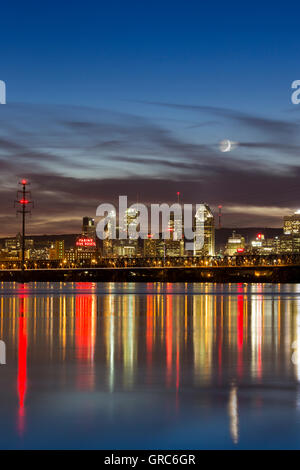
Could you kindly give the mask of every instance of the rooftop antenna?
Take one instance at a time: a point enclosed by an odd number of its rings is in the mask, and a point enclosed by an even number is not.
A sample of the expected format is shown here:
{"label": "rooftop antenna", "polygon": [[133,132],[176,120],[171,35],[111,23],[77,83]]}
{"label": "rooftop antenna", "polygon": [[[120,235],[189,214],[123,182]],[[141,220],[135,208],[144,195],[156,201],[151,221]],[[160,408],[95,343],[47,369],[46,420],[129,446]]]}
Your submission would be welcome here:
{"label": "rooftop antenna", "polygon": [[222,205],[219,205],[218,208],[219,209],[218,216],[218,226],[219,230],[221,228],[221,224],[222,210]]}

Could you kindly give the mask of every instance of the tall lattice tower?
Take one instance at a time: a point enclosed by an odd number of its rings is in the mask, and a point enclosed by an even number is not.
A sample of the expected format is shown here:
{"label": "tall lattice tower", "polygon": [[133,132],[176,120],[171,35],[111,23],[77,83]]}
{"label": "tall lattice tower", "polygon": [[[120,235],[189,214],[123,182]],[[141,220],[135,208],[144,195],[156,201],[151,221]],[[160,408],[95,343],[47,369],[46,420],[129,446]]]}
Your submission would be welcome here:
{"label": "tall lattice tower", "polygon": [[23,272],[25,268],[25,229],[26,215],[31,213],[30,207],[33,207],[33,202],[29,199],[31,199],[31,193],[26,188],[29,183],[26,179],[22,179],[19,183],[23,188],[17,191],[17,200],[15,200],[15,207],[17,207],[17,213],[22,213],[22,257],[21,268]]}

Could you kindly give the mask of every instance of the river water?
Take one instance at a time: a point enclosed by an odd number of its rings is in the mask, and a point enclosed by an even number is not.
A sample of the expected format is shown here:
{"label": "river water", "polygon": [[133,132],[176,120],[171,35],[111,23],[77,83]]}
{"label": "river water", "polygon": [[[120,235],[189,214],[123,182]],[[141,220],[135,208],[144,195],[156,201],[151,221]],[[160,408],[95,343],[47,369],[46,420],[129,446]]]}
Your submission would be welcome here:
{"label": "river water", "polygon": [[0,365],[0,449],[218,449],[281,449],[300,449],[300,284],[238,284],[86,283],[44,283],[28,284],[0,283],[0,339],[6,343],[6,364]]}

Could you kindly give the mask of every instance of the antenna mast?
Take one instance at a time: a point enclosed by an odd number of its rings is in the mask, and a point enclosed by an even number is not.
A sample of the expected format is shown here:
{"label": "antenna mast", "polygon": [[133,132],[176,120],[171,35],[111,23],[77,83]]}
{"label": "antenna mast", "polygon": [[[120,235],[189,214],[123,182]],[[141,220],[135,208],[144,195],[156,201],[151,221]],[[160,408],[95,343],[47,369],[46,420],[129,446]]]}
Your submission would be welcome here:
{"label": "antenna mast", "polygon": [[19,183],[22,187],[22,189],[17,191],[17,200],[15,200],[15,207],[17,207],[17,213],[22,213],[22,257],[21,268],[23,273],[25,269],[25,228],[26,214],[30,214],[31,210],[29,209],[30,205],[33,207],[33,202],[30,200],[31,196],[31,192],[26,190],[26,185],[30,184],[26,179],[22,179]]}
{"label": "antenna mast", "polygon": [[221,228],[221,224],[222,210],[222,205],[219,205],[218,208],[219,209],[218,216],[218,226],[219,230]]}

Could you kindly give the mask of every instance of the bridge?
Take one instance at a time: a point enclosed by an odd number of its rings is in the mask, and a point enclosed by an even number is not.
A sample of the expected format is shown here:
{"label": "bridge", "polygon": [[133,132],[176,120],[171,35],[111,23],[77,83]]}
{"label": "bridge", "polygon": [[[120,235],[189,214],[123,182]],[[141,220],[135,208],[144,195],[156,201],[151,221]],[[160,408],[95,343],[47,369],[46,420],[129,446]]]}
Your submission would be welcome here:
{"label": "bridge", "polygon": [[[300,254],[290,253],[292,254],[272,255],[258,255],[250,254],[220,257],[221,256],[201,256],[163,257],[113,257],[109,258],[101,257],[95,257],[95,259],[90,259],[73,261],[69,261],[65,259],[57,260],[25,260],[24,264],[26,270],[49,269],[55,269],[59,270],[64,269],[103,268],[169,268],[173,267],[188,268],[203,268],[226,267],[230,268],[235,267],[262,267],[293,266],[300,265]],[[22,260],[0,260],[0,271],[21,269],[22,264]]]}
{"label": "bridge", "polygon": [[262,282],[277,283],[281,282],[300,283],[300,255],[280,257],[237,257],[229,259],[201,258],[151,259],[133,258],[93,260],[80,264],[44,261],[30,261],[26,263],[26,269],[22,272],[21,264],[8,262],[0,264],[0,281],[33,282],[221,282],[225,283],[236,282]]}

